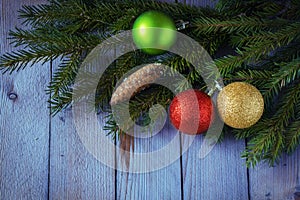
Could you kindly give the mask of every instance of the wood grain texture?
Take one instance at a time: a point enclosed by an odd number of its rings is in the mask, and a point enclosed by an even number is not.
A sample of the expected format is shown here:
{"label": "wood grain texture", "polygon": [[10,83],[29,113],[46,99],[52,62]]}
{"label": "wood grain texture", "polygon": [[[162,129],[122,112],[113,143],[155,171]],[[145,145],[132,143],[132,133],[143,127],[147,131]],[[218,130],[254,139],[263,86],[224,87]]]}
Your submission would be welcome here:
{"label": "wood grain texture", "polygon": [[221,144],[217,144],[209,154],[205,158],[201,159],[199,157],[199,150],[203,141],[203,135],[198,135],[193,144],[183,156],[182,160],[183,180],[183,187],[184,199],[227,199],[244,200],[248,199],[247,182],[247,171],[243,161],[240,157],[240,153],[244,148],[244,141],[237,141],[233,138],[227,136]]}
{"label": "wood grain texture", "polygon": [[292,156],[284,155],[281,159],[278,165],[270,168],[267,164],[261,163],[255,168],[249,170],[249,176],[250,188],[251,200],[261,199],[262,200],[286,200],[299,199],[300,195],[300,147]]}
{"label": "wood grain texture", "polygon": [[[49,111],[47,107],[47,103],[48,97],[45,93],[46,86],[50,79],[50,65],[48,63],[44,65],[37,64],[32,67],[20,72],[11,74],[0,75],[0,199],[46,199],[48,195],[48,164],[49,132]],[[0,23],[0,36],[1,40],[0,47],[0,54],[12,50],[11,46],[6,38],[9,30],[20,24],[20,20],[17,20],[18,10],[23,4],[28,4],[39,3],[42,1],[18,0],[20,1],[2,0],[0,3],[1,18]]]}
{"label": "wood grain texture", "polygon": [[[115,170],[104,165],[93,156],[82,142],[80,136],[78,135],[78,131],[84,131],[86,126],[91,126],[94,134],[107,134],[98,132],[96,126],[100,126],[104,124],[104,115],[100,115],[99,122],[90,122],[85,116],[85,112],[79,113],[82,120],[80,124],[77,124],[79,127],[76,128],[72,109],[68,109],[54,116],[51,122],[51,138],[50,161],[50,186],[49,193],[50,199],[83,199],[81,200],[115,199]],[[115,151],[113,151],[107,155],[110,159],[114,160]],[[94,140],[97,147],[102,144],[98,140]],[[58,65],[58,61],[53,62],[54,70]],[[100,148],[106,148],[104,146]]]}
{"label": "wood grain texture", "polygon": [[[164,168],[158,170],[146,173],[142,173],[138,174],[134,173],[123,172],[117,171],[117,199],[151,199],[155,200],[164,199],[181,199],[181,172],[180,161],[179,159]],[[134,139],[133,143],[134,147],[128,148],[131,152],[142,153],[147,153],[159,150],[168,144],[175,136],[177,132],[168,122],[163,129],[158,133],[154,136],[149,138],[144,138]],[[167,159],[174,155],[180,156],[180,140],[175,141],[177,148],[173,148],[168,150],[170,151],[165,154],[161,154],[157,159]],[[135,163],[135,157],[131,156],[126,158],[129,164],[127,168],[134,167]],[[149,167],[146,163],[140,162],[135,164],[140,166],[140,167],[145,169]],[[117,163],[119,166],[121,162],[127,162],[119,158],[122,158],[117,151]]]}
{"label": "wood grain texture", "polygon": [[204,7],[208,6],[209,7],[214,7],[215,4],[216,6],[217,0],[199,0],[201,1],[197,0],[178,0],[178,2],[184,3],[188,5],[200,6]]}

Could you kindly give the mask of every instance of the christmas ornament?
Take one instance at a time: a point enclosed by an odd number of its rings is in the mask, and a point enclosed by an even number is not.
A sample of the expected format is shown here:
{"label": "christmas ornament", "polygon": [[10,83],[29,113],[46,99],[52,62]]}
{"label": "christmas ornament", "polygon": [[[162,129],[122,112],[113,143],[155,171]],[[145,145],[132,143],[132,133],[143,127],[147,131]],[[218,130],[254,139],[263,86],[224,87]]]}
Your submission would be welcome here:
{"label": "christmas ornament", "polygon": [[241,129],[250,127],[258,121],[261,117],[263,113],[264,107],[264,101],[262,96],[258,89],[250,84],[242,82],[235,82],[228,85],[222,89],[218,96],[217,101],[217,105],[220,116],[227,125],[232,127]]}
{"label": "christmas ornament", "polygon": [[[300,140],[286,139],[287,138],[298,138],[297,123],[295,116],[298,112],[299,99],[295,98],[300,90],[299,76],[294,74],[298,71],[299,57],[296,53],[300,51],[299,45],[300,41],[299,33],[300,25],[298,1],[288,1],[289,5],[279,11],[279,16],[284,16],[285,20],[281,19],[276,12],[261,12],[261,5],[264,5],[264,10],[272,10],[276,7],[282,8],[284,2],[263,0],[259,3],[239,3],[242,1],[234,1],[229,7],[227,1],[219,1],[219,9],[203,8],[199,9],[189,5],[168,3],[160,1],[108,1],[104,4],[91,4],[86,1],[81,1],[80,5],[75,1],[50,1],[46,6],[39,10],[37,15],[31,14],[36,11],[36,6],[27,6],[20,11],[22,20],[36,22],[33,26],[14,29],[10,34],[11,44],[22,44],[28,47],[21,51],[10,51],[0,56],[0,71],[7,73],[20,70],[32,65],[36,66],[39,61],[49,61],[54,57],[64,57],[53,74],[49,90],[56,94],[50,97],[52,115],[72,106],[69,102],[74,102],[74,96],[85,100],[86,93],[79,94],[71,88],[78,85],[77,81],[86,62],[82,62],[93,47],[100,42],[98,35],[110,40],[108,48],[116,47],[122,51],[124,45],[118,46],[123,42],[123,38],[112,36],[112,40],[106,37],[113,33],[123,33],[132,17],[134,12],[144,8],[150,8],[154,10],[166,10],[175,23],[177,29],[190,36],[211,53],[222,51],[222,48],[230,43],[233,49],[239,48],[239,53],[233,55],[229,52],[216,60],[216,66],[225,74],[237,80],[252,78],[256,80],[266,91],[270,91],[269,101],[277,101],[278,95],[285,97],[280,99],[281,106],[277,106],[275,111],[261,123],[257,123],[245,132],[267,132],[271,134],[259,134],[250,136],[243,131],[239,132],[239,137],[247,139],[251,142],[243,154],[248,166],[254,166],[263,159],[273,165],[283,153],[292,153],[300,144]],[[93,99],[96,109],[101,107],[107,102],[99,100],[109,98],[114,82],[108,80],[117,77],[121,77],[125,71],[122,66],[131,62],[140,63],[144,62],[144,56],[137,57],[136,54],[127,54],[116,60],[119,64],[112,70],[105,70],[107,83],[99,85],[97,80],[97,99]],[[167,63],[174,69],[178,69],[186,75],[190,69],[190,65],[183,65],[175,53],[167,56],[159,56],[160,62]],[[105,126],[113,136],[122,135],[122,130],[113,118],[107,118]],[[139,108],[129,110],[132,116],[138,116],[142,112],[147,112],[142,108],[148,108],[160,99],[159,95],[151,100],[145,101]],[[245,10],[247,7],[260,12],[247,12],[247,16],[243,15],[237,18],[237,10]],[[49,31],[60,34],[55,38],[55,45],[49,45]],[[188,76],[192,83],[202,85],[202,80],[197,76]],[[133,90],[130,85],[125,84],[120,87],[126,90],[124,98]],[[102,52],[96,49],[94,56],[87,57],[96,62]],[[91,87],[89,79],[82,87],[87,87],[86,91],[95,91]],[[92,14],[96,10],[101,10],[101,20],[97,19],[98,15]],[[221,28],[220,24],[235,25],[228,29]],[[88,73],[99,75],[93,66]],[[82,16],[78,16],[78,9],[78,5],[84,12]],[[241,42],[229,43],[241,36]],[[267,104],[266,109],[273,110],[273,104]],[[173,97],[169,92],[164,99],[169,99]],[[183,41],[183,45],[187,44],[193,50],[192,44]],[[253,38],[261,38],[262,35],[266,38],[262,40],[253,40]],[[144,97],[151,96],[153,91],[149,91]],[[272,26],[264,25],[272,19]],[[243,67],[244,71],[240,71],[241,63],[246,63]],[[280,126],[281,122],[289,121],[285,126]],[[289,108],[296,108],[295,112],[290,112]],[[138,99],[132,99],[132,103],[137,103]],[[247,24],[256,28],[250,30]],[[280,146],[280,152],[273,150]],[[243,92],[241,88],[237,97]],[[275,122],[276,127],[270,129]],[[258,67],[265,70],[257,71]],[[71,24],[61,22],[76,22]],[[269,137],[274,134],[279,137]],[[63,13],[68,9],[68,14]],[[227,17],[221,17],[226,13]],[[215,42],[207,42],[211,39]],[[80,19],[91,19],[86,21]],[[186,16],[191,16],[190,20]],[[289,81],[284,81],[287,77]],[[109,112],[109,117],[113,113]],[[244,107],[241,112],[245,111]],[[266,77],[262,79],[258,77]]]}
{"label": "christmas ornament", "polygon": [[[161,49],[168,49],[174,44],[176,37],[176,32],[174,32],[176,29],[174,22],[168,16],[163,13],[156,11],[149,11],[142,14],[136,19],[134,23],[132,32],[134,41],[137,47],[141,48],[144,52],[153,55],[161,54],[165,51]],[[150,46],[153,47],[153,46],[156,48],[146,48]],[[158,28],[156,29],[150,29],[152,28]]]}
{"label": "christmas ornament", "polygon": [[112,106],[130,99],[133,95],[137,93],[143,89],[148,85],[153,82],[163,74],[164,70],[164,65],[158,64],[149,64],[145,66],[136,71],[131,74],[121,82],[121,84],[117,87],[112,95],[110,103]]}
{"label": "christmas ornament", "polygon": [[[169,114],[171,122],[176,128],[184,133],[191,134],[197,134],[205,132],[209,128],[210,124],[214,117],[214,109],[213,104],[211,99],[208,95],[203,92],[194,89],[190,89],[180,93],[172,100],[169,110]],[[190,98],[194,95],[196,95],[197,102],[194,98]],[[196,129],[194,128],[196,124]]]}

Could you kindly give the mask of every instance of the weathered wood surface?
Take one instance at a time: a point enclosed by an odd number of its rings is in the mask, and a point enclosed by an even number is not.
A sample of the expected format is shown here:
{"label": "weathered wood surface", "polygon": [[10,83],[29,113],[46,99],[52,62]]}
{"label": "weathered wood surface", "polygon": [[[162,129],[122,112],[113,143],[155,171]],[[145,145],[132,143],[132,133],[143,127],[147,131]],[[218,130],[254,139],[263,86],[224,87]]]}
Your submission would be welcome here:
{"label": "weathered wood surface", "polygon": [[264,199],[268,200],[273,199],[291,199],[300,200],[300,152],[299,147],[293,156],[284,155],[281,160],[279,164],[271,168],[269,168],[267,164],[262,163],[254,169],[249,169],[249,191],[251,199]]}
{"label": "weathered wood surface", "polygon": [[[204,159],[198,159],[198,153],[203,140],[203,136],[197,136],[191,147],[184,153],[182,157],[167,167],[148,173],[137,174],[117,171],[104,165],[88,152],[77,134],[74,124],[71,109],[58,114],[55,118],[50,118],[47,102],[48,97],[44,91],[50,79],[50,74],[55,70],[56,60],[52,66],[48,63],[42,66],[38,64],[17,73],[0,75],[0,195],[0,199],[206,199],[238,199],[265,200],[300,199],[300,149],[291,156],[284,156],[279,165],[271,168],[264,164],[260,164],[257,168],[248,170],[240,157],[240,153],[245,147],[245,141],[237,141],[230,137],[226,137],[223,143],[215,146],[212,152]],[[6,37],[9,30],[20,24],[17,18],[17,10],[24,4],[41,4],[42,0],[0,0],[0,40],[0,54],[12,50]],[[151,138],[130,140],[130,138],[123,143],[129,151],[144,152],[154,151],[161,148],[174,138],[177,132],[168,122],[161,132]],[[180,145],[185,146],[184,138],[175,141],[178,145],[178,149],[174,149],[164,156],[179,155],[181,151]],[[181,2],[196,5],[213,5],[213,1],[204,1],[182,0]],[[111,152],[112,159],[116,160],[116,167],[125,161],[120,159],[120,152]],[[127,160],[127,167],[131,168],[135,158],[128,155]],[[142,167],[146,163],[139,163]]]}
{"label": "weathered wood surface", "polygon": [[184,185],[184,199],[236,199],[243,200],[248,198],[247,170],[244,165],[244,161],[240,159],[240,153],[244,147],[244,143],[241,141],[236,141],[232,138],[226,138],[222,144],[217,144],[211,152],[204,159],[200,159],[198,153],[199,150],[203,141],[203,137],[198,135],[194,142],[187,152],[183,156],[182,160],[183,166],[182,165]]}
{"label": "weathered wood surface", "polygon": [[[72,110],[68,109],[63,112],[56,115],[51,121],[50,167],[49,186],[49,193],[50,199],[115,199],[115,170],[102,164],[96,159],[86,150],[77,133],[74,124]],[[114,151],[111,156],[114,160]]]}
{"label": "weathered wood surface", "polygon": [[[118,199],[158,199],[181,199],[182,195],[181,170],[181,165],[179,159],[166,167],[149,173],[145,173],[137,174],[125,172],[117,172],[117,189]],[[146,139],[144,138],[140,138],[133,141],[133,147],[135,152],[152,152],[158,150],[162,148],[172,140],[177,133],[171,126],[168,122],[164,128],[164,129],[154,136]],[[180,140],[175,138],[178,148],[170,148],[166,154],[162,154],[158,159],[168,159],[172,154],[172,156],[176,155],[180,156]],[[133,156],[128,158],[129,162],[129,169],[131,166],[134,162],[135,157]],[[148,167],[146,163],[142,162],[138,163],[144,170]],[[120,159],[116,161],[121,162]]]}
{"label": "weathered wood surface", "polygon": [[[18,73],[1,75],[0,84],[0,199],[46,199],[48,195],[48,175],[49,145],[49,110],[46,103],[48,98],[44,91],[50,79],[50,65],[45,63],[44,67],[38,64],[34,66]],[[16,1],[6,0],[1,0],[0,17],[0,39],[1,37],[0,50],[1,54],[12,49],[7,39],[8,31],[21,23],[17,19],[17,12],[22,4],[31,4],[38,1],[20,0]]]}

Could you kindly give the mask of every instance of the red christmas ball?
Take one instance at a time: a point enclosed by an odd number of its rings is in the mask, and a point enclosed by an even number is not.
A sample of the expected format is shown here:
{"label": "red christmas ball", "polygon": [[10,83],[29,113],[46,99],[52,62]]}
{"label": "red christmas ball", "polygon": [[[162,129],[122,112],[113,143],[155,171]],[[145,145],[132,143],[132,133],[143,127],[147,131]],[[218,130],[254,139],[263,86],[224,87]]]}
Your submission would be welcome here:
{"label": "red christmas ball", "polygon": [[199,134],[205,132],[209,127],[211,122],[214,118],[214,110],[213,103],[210,97],[205,93],[198,90],[191,89],[182,92],[175,96],[170,105],[169,112],[170,119],[175,128],[187,134]]}

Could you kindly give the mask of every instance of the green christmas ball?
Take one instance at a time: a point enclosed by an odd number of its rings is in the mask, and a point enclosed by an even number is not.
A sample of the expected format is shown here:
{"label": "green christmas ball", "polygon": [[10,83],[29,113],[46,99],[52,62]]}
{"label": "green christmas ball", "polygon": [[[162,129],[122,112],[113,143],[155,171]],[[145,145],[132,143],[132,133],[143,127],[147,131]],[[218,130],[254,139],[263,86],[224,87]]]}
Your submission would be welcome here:
{"label": "green christmas ball", "polygon": [[175,42],[176,38],[176,31],[175,33],[176,28],[174,23],[172,19],[163,13],[156,11],[147,11],[139,16],[135,21],[133,25],[132,36],[133,34],[133,39],[137,47],[141,49],[146,53],[153,55],[157,55],[162,53],[166,50],[170,48]]}

